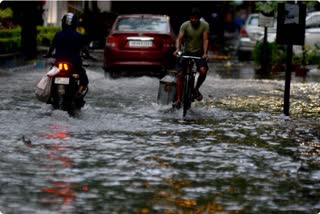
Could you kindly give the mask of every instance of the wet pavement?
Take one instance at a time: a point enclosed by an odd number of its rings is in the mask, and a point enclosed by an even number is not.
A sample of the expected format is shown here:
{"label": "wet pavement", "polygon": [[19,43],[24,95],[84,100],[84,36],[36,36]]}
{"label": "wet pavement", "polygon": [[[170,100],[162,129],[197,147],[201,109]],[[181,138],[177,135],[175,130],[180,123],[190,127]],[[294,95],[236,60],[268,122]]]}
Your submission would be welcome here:
{"label": "wet pavement", "polygon": [[90,89],[87,95],[86,104],[79,117],[73,118],[64,112],[53,109],[35,98],[34,87],[39,78],[46,72],[48,68],[26,67],[0,70],[0,152],[0,211],[5,214],[12,213],[196,213],[320,213],[320,131],[319,122],[320,102],[319,98],[320,85],[314,78],[304,79],[292,76],[290,117],[284,116],[282,112],[284,81],[280,79],[263,79],[255,78],[255,73],[251,63],[222,60],[210,64],[210,72],[201,90],[204,96],[203,101],[194,103],[187,117],[183,119],[181,111],[170,111],[170,106],[160,106],[156,102],[160,78],[145,76],[111,79],[104,73],[99,63],[87,68],[90,84]]}

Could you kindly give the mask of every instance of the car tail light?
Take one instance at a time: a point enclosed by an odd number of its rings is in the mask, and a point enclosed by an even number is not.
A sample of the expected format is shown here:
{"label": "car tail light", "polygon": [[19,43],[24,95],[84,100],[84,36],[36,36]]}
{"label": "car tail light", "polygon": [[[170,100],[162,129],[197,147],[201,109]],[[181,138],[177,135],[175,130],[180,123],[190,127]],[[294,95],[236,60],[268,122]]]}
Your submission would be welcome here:
{"label": "car tail light", "polygon": [[175,44],[173,39],[171,38],[167,38],[163,40],[163,47],[166,48],[171,48],[175,47]]}
{"label": "car tail light", "polygon": [[106,42],[106,46],[109,47],[116,47],[117,43],[118,43],[118,39],[117,38],[113,36],[109,36],[108,38],[107,36]]}
{"label": "car tail light", "polygon": [[242,28],[240,31],[240,35],[244,37],[247,37],[248,35],[246,30],[244,29],[246,28]]}

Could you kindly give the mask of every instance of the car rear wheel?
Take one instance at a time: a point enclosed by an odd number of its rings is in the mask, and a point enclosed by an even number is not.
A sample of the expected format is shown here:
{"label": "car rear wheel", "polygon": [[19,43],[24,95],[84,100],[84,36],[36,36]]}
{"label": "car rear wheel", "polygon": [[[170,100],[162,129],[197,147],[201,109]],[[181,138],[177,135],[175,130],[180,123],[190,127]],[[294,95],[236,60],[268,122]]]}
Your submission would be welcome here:
{"label": "car rear wheel", "polygon": [[109,73],[110,77],[114,79],[120,77],[121,76],[120,73],[113,70],[109,71]]}
{"label": "car rear wheel", "polygon": [[104,67],[105,75],[105,77],[115,78],[119,77],[119,72],[115,71],[115,70],[108,67]]}

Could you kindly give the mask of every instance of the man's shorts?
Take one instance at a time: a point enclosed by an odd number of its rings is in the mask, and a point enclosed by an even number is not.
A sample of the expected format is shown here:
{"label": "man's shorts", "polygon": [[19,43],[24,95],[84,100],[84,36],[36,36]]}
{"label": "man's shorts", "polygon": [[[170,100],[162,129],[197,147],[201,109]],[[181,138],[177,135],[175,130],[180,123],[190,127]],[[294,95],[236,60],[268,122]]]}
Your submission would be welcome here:
{"label": "man's shorts", "polygon": [[[178,62],[176,66],[176,69],[179,71],[183,70],[186,65],[187,65],[188,59],[186,59],[181,57]],[[208,70],[208,65],[206,60],[202,58],[202,59],[197,60],[195,61],[196,63],[197,70],[198,72],[201,67],[206,67]],[[198,57],[202,57],[202,54],[196,53],[183,53],[183,55],[193,56]]]}

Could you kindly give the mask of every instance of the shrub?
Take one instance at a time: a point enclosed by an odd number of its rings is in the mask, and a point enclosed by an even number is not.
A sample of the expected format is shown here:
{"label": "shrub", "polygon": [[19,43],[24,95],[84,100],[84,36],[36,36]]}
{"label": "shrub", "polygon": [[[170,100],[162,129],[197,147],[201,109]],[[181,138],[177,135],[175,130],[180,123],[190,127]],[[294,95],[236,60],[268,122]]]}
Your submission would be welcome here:
{"label": "shrub", "polygon": [[19,37],[15,37],[11,38],[0,38],[0,53],[8,53],[20,49],[21,45],[21,38]]}
{"label": "shrub", "polygon": [[41,26],[37,26],[37,33],[38,31],[37,38],[37,44],[39,45],[46,46],[50,46],[55,34],[62,29],[59,27],[54,27],[50,26],[50,27]]}
{"label": "shrub", "polygon": [[14,17],[13,16],[13,12],[11,8],[8,8],[4,9],[0,9],[0,19],[5,19]]}
{"label": "shrub", "polygon": [[21,45],[21,28],[19,27],[11,29],[1,29],[0,32],[0,53],[7,53],[16,51],[20,49]]}
{"label": "shrub", "polygon": [[[286,55],[287,50],[285,45],[280,45],[276,43],[267,43],[267,45],[266,52],[269,58],[272,65],[281,64],[285,64],[286,62]],[[317,65],[320,69],[320,44],[316,44],[313,46],[306,46],[305,49],[305,64],[308,65]],[[261,65],[263,58],[262,60],[263,46],[263,42],[257,42],[253,52],[253,59],[255,64],[257,65]],[[293,54],[292,59],[292,63],[294,64],[298,64],[302,63],[303,59],[302,60],[302,55],[299,55]]]}
{"label": "shrub", "polygon": [[[20,26],[15,28],[9,29],[0,29],[0,53],[7,53],[16,51],[20,49],[21,45],[21,30]],[[37,44],[39,45],[50,46],[52,40],[54,36],[61,28],[59,27],[51,27],[37,26]]]}
{"label": "shrub", "polygon": [[277,44],[278,43],[273,42],[269,43],[269,42],[266,43],[266,47],[264,50],[264,43],[262,42],[257,42],[253,52],[253,59],[255,64],[260,65],[262,64],[263,60],[263,54],[266,54],[269,62],[272,64],[282,63],[285,62],[286,56],[285,46]]}
{"label": "shrub", "polygon": [[318,44],[315,45],[315,46],[311,48],[307,48],[305,53],[305,58],[306,64],[311,65],[318,65],[319,68],[320,66],[320,45]]}
{"label": "shrub", "polygon": [[5,38],[16,37],[20,37],[21,33],[21,28],[19,27],[15,27],[17,28],[9,29],[0,29],[0,38]]}

